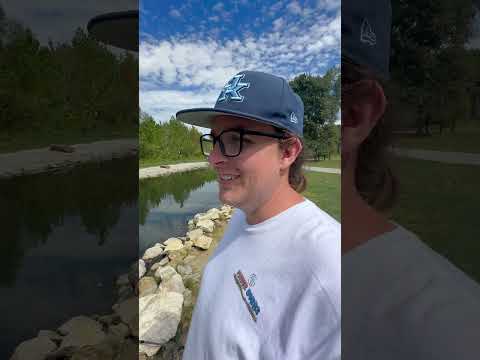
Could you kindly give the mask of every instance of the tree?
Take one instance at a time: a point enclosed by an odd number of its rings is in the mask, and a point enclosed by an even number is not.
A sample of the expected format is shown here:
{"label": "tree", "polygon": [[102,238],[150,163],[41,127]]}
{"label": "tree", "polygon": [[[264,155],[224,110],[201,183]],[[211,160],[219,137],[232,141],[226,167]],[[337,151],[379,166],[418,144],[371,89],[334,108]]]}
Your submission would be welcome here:
{"label": "tree", "polygon": [[304,135],[307,147],[317,160],[323,154],[329,154],[335,151],[338,135],[333,124],[336,120],[340,104],[340,72],[338,68],[331,68],[322,76],[314,76],[306,74],[302,74],[294,78],[290,83],[291,87],[301,98],[304,104]]}

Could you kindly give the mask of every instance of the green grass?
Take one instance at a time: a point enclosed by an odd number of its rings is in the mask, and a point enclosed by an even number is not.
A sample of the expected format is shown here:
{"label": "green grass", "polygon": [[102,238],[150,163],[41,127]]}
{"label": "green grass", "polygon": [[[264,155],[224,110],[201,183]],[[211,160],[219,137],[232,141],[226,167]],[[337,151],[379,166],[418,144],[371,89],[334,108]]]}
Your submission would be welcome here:
{"label": "green grass", "polygon": [[421,160],[417,160],[402,158],[395,158],[394,169],[400,183],[400,189],[398,203],[393,212],[393,220],[415,233],[422,240],[435,250],[447,258],[459,268],[476,279],[480,281],[480,264],[477,259],[480,252],[480,228],[478,224],[478,209],[480,202],[480,193],[477,188],[480,181],[480,166],[454,165]]}
{"label": "green grass", "polygon": [[330,159],[315,161],[306,161],[305,164],[307,166],[323,167],[328,168],[341,168],[341,158],[339,154],[332,154],[330,158]]}
{"label": "green grass", "polygon": [[193,162],[202,162],[206,161],[205,157],[201,156],[203,157],[193,157],[182,159],[170,159],[156,158],[140,159],[139,164],[140,168],[156,166],[165,165],[171,165],[180,163]]}
{"label": "green grass", "polygon": [[438,131],[434,131],[432,136],[418,136],[414,134],[406,134],[398,135],[394,141],[395,145],[399,147],[429,150],[444,151],[480,153],[480,128],[459,128],[455,133],[451,133],[449,129],[444,130],[443,134],[439,134]]}
{"label": "green grass", "polygon": [[306,172],[307,184],[307,190],[302,194],[309,199],[322,209],[339,221],[340,221],[340,176],[336,174]]}

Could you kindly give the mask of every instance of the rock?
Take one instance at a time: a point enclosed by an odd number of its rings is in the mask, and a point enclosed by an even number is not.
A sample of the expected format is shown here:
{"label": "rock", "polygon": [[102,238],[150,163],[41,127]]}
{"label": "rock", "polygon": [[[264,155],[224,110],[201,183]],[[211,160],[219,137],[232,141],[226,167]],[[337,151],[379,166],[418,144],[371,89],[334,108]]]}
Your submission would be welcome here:
{"label": "rock", "polygon": [[138,337],[139,312],[139,298],[134,297],[134,298],[129,299],[122,302],[113,306],[114,311],[120,318],[122,322],[128,325],[133,336]]}
{"label": "rock", "polygon": [[148,360],[146,353],[145,353],[141,351],[143,344],[140,344],[139,349],[139,353],[140,351],[139,355],[138,360]]}
{"label": "rock", "polygon": [[51,340],[45,336],[39,337],[24,341],[17,346],[13,355],[9,360],[43,360],[50,353],[57,349],[57,345]]}
{"label": "rock", "polygon": [[121,301],[124,300],[128,299],[130,297],[135,295],[135,294],[132,287],[130,286],[123,286],[119,288],[117,293],[118,295],[118,297]]}
{"label": "rock", "polygon": [[62,340],[63,339],[62,335],[61,335],[55,331],[47,330],[40,330],[37,336],[40,337],[46,337],[55,342],[58,342]]}
{"label": "rock", "polygon": [[192,273],[192,269],[190,265],[184,264],[186,265],[179,264],[177,267],[177,272],[181,275],[188,275]]}
{"label": "rock", "polygon": [[185,241],[184,245],[187,249],[192,247],[193,245],[193,241],[189,240]]}
{"label": "rock", "polygon": [[195,246],[202,249],[207,250],[208,250],[211,244],[212,240],[213,239],[207,236],[203,235],[193,241]]}
{"label": "rock", "polygon": [[162,244],[157,243],[152,247],[146,250],[143,256],[143,260],[152,260],[161,255],[162,255],[163,251],[163,246],[160,245]]}
{"label": "rock", "polygon": [[128,326],[122,323],[118,323],[120,324],[110,326],[108,330],[109,334],[113,335],[115,337],[122,339],[126,338],[130,333]]}
{"label": "rock", "polygon": [[166,246],[164,250],[164,252],[169,251],[175,251],[179,250],[183,248],[183,244],[181,240],[177,238],[171,238],[167,240],[164,243]]}
{"label": "rock", "polygon": [[193,242],[198,238],[203,235],[203,230],[201,229],[194,229],[196,230],[189,231],[187,234],[187,239],[193,241]]}
{"label": "rock", "polygon": [[192,292],[190,289],[186,288],[185,289],[183,293],[184,297],[184,304],[182,304],[186,307],[193,305]]}
{"label": "rock", "polygon": [[52,144],[49,146],[49,150],[51,151],[55,151],[69,153],[73,153],[75,150],[74,146],[65,144]]}
{"label": "rock", "polygon": [[220,218],[220,210],[216,209],[217,208],[213,208],[209,210],[208,209],[207,214],[211,221],[212,220],[216,220]]}
{"label": "rock", "polygon": [[164,257],[158,264],[161,266],[164,266],[168,264],[169,263],[169,259],[168,257]]}
{"label": "rock", "polygon": [[157,293],[160,293],[175,292],[183,295],[185,288],[182,278],[179,274],[176,274],[167,280],[162,282],[158,288]]}
{"label": "rock", "polygon": [[139,295],[140,297],[148,295],[155,293],[158,287],[157,283],[154,277],[147,276],[140,279],[138,284],[139,290]]}
{"label": "rock", "polygon": [[[120,287],[121,286],[130,285],[129,277],[128,273],[126,274],[121,275],[117,278],[116,285]],[[139,274],[140,272],[140,266],[139,268]]]}
{"label": "rock", "polygon": [[[189,255],[183,260],[185,264],[188,264],[194,261],[196,257],[193,255]],[[193,241],[192,244],[193,246]]]}
{"label": "rock", "polygon": [[139,345],[139,353],[142,353],[139,355],[139,359],[141,359],[141,354],[143,354],[146,356],[143,358],[147,359],[157,354],[161,347],[161,346],[151,344],[141,343]]}
{"label": "rock", "polygon": [[98,319],[98,321],[107,326],[117,323],[120,321],[120,317],[118,315],[114,314],[110,314],[108,315],[100,316]]}
{"label": "rock", "polygon": [[118,354],[115,358],[115,360],[130,360],[134,359],[138,357],[139,360],[147,360],[147,358],[142,358],[139,354],[139,346],[137,341],[133,341],[129,339],[122,344],[122,348],[120,349]]}
{"label": "rock", "polygon": [[177,273],[173,267],[169,266],[165,266],[165,267],[158,268],[154,275],[155,279],[163,281],[167,281],[169,279],[174,275],[177,274]]}
{"label": "rock", "polygon": [[151,266],[150,269],[151,272],[155,272],[161,265],[160,266],[160,262],[157,262]]}
{"label": "rock", "polygon": [[138,262],[138,279],[142,277],[143,277],[146,272],[146,267],[145,263],[141,258]]}
{"label": "rock", "polygon": [[168,253],[168,258],[172,261],[177,261],[177,262],[182,260],[187,256],[188,252],[187,247],[186,249],[185,247],[181,249],[176,251],[172,251]]}
{"label": "rock", "polygon": [[[139,299],[139,309],[140,313],[139,324],[139,340],[148,341],[163,345],[175,336],[181,318],[183,299],[183,295],[175,292],[169,292],[162,294],[155,294],[146,296]],[[139,353],[145,353],[149,356],[153,356],[158,350],[160,345],[150,346],[152,345],[140,344],[145,346],[140,346]]]}
{"label": "rock", "polygon": [[193,220],[195,224],[202,219],[205,214],[206,213],[198,213],[200,214],[196,214],[193,219]]}
{"label": "rock", "polygon": [[213,221],[208,219],[204,219],[206,220],[201,220],[197,222],[197,227],[205,232],[209,232],[209,233],[213,232],[214,228],[215,225]]}
{"label": "rock", "polygon": [[183,242],[187,240],[187,238],[185,237],[178,237],[179,239],[183,241]]}
{"label": "rock", "polygon": [[102,325],[98,322],[85,316],[78,316],[71,319],[60,327],[58,330],[61,334],[65,335],[61,343],[60,348],[61,349],[73,346],[74,347],[79,347],[87,345],[95,345],[100,343],[105,340],[106,336],[102,329]]}

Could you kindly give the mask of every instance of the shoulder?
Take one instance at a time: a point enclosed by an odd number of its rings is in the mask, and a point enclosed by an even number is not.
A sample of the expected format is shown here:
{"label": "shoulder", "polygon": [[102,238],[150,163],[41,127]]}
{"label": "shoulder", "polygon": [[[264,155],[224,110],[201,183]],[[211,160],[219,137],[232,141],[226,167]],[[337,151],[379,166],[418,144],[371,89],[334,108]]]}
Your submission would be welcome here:
{"label": "shoulder", "polygon": [[337,314],[340,315],[341,271],[341,230],[340,223],[325,212],[309,201],[308,206],[303,210],[309,215],[299,228],[295,241],[303,248],[302,254],[303,264],[308,272],[311,273],[320,294],[328,299]]}

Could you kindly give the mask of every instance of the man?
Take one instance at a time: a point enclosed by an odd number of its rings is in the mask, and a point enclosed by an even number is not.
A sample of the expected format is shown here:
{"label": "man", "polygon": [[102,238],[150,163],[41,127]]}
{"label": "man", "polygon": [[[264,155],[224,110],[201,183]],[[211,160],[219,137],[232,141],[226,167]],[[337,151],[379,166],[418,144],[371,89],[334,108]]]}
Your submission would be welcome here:
{"label": "man", "polygon": [[200,291],[195,308],[184,353],[184,360],[247,359],[277,360],[340,359],[340,230],[338,222],[299,194],[306,186],[302,171],[303,103],[284,79],[261,72],[242,71],[231,79],[222,90],[213,109],[194,109],[181,111],[176,115],[179,120],[211,129],[211,133],[201,136],[201,148],[218,176],[220,200],[236,208],[225,234],[204,270]]}
{"label": "man", "polygon": [[384,116],[387,102],[380,79],[388,79],[391,10],[389,0],[378,0],[365,3],[350,0],[342,2],[342,299],[342,354],[344,359],[392,360],[399,359],[478,359],[480,355],[480,288],[470,278],[419,240],[415,235],[389,220],[388,212],[393,206],[397,186],[386,157],[386,138]]}

